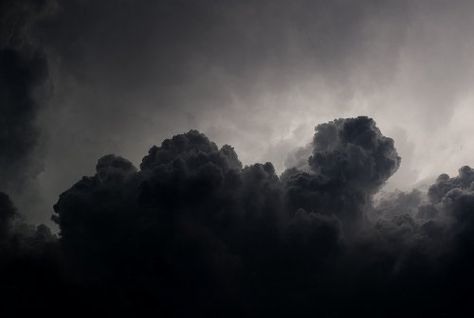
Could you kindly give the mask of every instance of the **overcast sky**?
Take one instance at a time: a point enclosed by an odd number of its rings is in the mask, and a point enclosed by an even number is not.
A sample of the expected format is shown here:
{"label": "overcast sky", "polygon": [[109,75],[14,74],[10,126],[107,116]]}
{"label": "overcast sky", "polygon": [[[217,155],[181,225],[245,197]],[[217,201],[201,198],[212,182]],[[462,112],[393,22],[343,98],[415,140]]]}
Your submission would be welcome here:
{"label": "overcast sky", "polygon": [[45,16],[29,30],[30,41],[43,50],[48,61],[50,86],[49,97],[37,114],[41,135],[40,146],[35,159],[42,162],[43,170],[38,176],[38,201],[33,212],[29,198],[20,203],[34,221],[46,221],[59,194],[71,186],[80,176],[92,174],[97,158],[109,153],[119,154],[138,165],[150,147],[177,133],[198,129],[219,145],[233,145],[243,164],[271,161],[280,173],[284,170],[287,156],[310,141],[316,125],[336,118],[363,115],[373,117],[384,134],[393,138],[402,160],[400,169],[389,181],[391,188],[409,188],[418,182],[445,172],[452,174],[463,164],[473,165],[474,97],[472,93],[474,44],[474,1],[125,1],[76,1],[52,2]]}

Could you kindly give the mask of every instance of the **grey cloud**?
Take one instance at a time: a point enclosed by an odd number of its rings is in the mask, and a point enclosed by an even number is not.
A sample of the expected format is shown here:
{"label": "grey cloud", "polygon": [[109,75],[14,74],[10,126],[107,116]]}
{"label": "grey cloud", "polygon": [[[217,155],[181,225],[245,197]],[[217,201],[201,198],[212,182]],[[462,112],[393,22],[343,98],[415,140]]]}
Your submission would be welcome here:
{"label": "grey cloud", "polygon": [[384,312],[396,316],[412,314],[438,316],[469,313],[471,309],[464,305],[471,290],[472,238],[472,169],[464,167],[455,179],[443,174],[432,187],[442,198],[416,191],[385,196],[373,206],[374,195],[401,163],[391,138],[385,137],[370,118],[359,117],[336,120],[316,126],[308,172],[290,168],[279,178],[271,163],[242,166],[234,149],[227,145],[220,147],[196,130],[174,136],[151,148],[138,169],[130,161],[115,155],[106,155],[98,160],[95,174],[81,179],[61,195],[55,207],[54,219],[61,229],[57,239],[45,226],[31,227],[21,222],[12,222],[14,208],[6,196],[0,196],[1,225],[8,227],[0,270],[8,275],[8,284],[0,289],[0,299],[18,305],[19,294],[37,309],[49,306],[45,296],[56,291],[55,308],[64,311],[79,301],[83,305],[79,310],[114,313],[131,311],[180,316],[236,313],[240,316],[269,315],[273,316],[346,315],[378,316]]}
{"label": "grey cloud", "polygon": [[20,203],[22,208],[37,206],[39,198],[36,178],[43,169],[43,137],[38,118],[43,108],[50,89],[48,81],[48,63],[45,52],[31,33],[35,25],[42,19],[49,15],[54,8],[54,3],[50,1],[3,1],[0,5],[0,127],[0,191],[6,192]]}

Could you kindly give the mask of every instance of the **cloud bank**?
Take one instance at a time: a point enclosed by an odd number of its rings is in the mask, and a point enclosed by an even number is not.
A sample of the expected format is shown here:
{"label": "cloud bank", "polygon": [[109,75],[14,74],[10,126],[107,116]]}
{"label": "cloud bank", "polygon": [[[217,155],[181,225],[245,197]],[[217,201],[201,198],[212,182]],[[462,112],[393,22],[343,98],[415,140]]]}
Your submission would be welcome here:
{"label": "cloud bank", "polygon": [[9,310],[40,308],[52,310],[71,310],[110,313],[151,313],[172,316],[207,315],[252,316],[346,316],[421,316],[470,315],[469,301],[474,280],[471,272],[474,219],[471,215],[474,207],[474,169],[462,167],[457,178],[442,174],[428,192],[394,193],[375,200],[375,194],[398,168],[401,161],[392,139],[383,135],[373,120],[367,117],[334,120],[317,126],[305,168],[290,168],[279,177],[271,163],[243,166],[233,148],[227,145],[220,147],[196,130],[174,136],[151,148],[138,168],[125,158],[110,154],[99,159],[94,176],[84,177],[63,193],[55,205],[53,218],[60,228],[59,237],[52,235],[45,226],[31,227],[20,220],[7,195],[0,196],[1,273],[8,283],[1,287],[2,300],[9,304]]}

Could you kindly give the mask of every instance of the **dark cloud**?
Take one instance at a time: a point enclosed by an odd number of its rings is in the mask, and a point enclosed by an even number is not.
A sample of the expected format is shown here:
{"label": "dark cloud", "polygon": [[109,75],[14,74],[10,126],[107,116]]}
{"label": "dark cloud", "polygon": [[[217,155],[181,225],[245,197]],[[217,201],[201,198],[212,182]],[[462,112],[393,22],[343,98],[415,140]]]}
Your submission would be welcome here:
{"label": "dark cloud", "polygon": [[58,239],[44,226],[30,227],[21,220],[7,196],[1,196],[2,271],[9,282],[1,290],[4,299],[16,304],[23,302],[43,308],[48,308],[48,292],[57,295],[52,310],[64,309],[79,301],[84,311],[150,313],[175,316],[202,315],[268,316],[344,316],[350,314],[360,316],[437,316],[470,314],[467,303],[474,277],[471,273],[474,220],[471,216],[474,205],[471,183],[472,169],[463,166],[455,179],[442,174],[426,194],[417,190],[408,193],[398,192],[382,196],[375,201],[374,195],[401,163],[391,139],[384,136],[369,117],[336,120],[317,126],[306,172],[292,167],[279,177],[271,163],[242,166],[234,149],[227,145],[219,147],[196,129],[164,140],[161,145],[152,147],[138,168],[122,157],[109,155],[99,158],[94,176],[83,178],[62,194],[54,208],[54,219],[61,228]]}
{"label": "dark cloud", "polygon": [[434,203],[438,203],[444,199],[450,198],[449,192],[454,191],[451,195],[455,195],[456,191],[465,191],[474,190],[472,184],[474,181],[474,171],[469,166],[465,166],[459,169],[459,173],[457,177],[450,178],[448,174],[442,174],[437,178],[436,183],[429,188],[428,193],[430,200]]}
{"label": "dark cloud", "polygon": [[[472,292],[472,282],[473,276],[469,268],[474,260],[472,252],[472,243],[473,231],[472,212],[474,208],[474,198],[471,185],[473,170],[467,166],[460,168],[458,176],[451,178],[446,174],[441,174],[425,195],[416,190],[410,193],[400,193],[395,197],[385,200],[378,208],[378,212],[382,217],[379,222],[383,235],[387,237],[392,233],[394,239],[403,239],[406,251],[404,256],[397,261],[400,271],[409,277],[423,281],[432,289],[422,306],[438,308],[446,314],[453,311],[453,306],[460,312],[466,311],[466,296]],[[423,292],[423,285],[414,286],[418,291]],[[443,302],[443,305],[432,305],[436,301]],[[397,284],[404,281],[400,280]]]}
{"label": "dark cloud", "polygon": [[[401,119],[409,117],[417,127],[437,127],[454,111],[449,105],[460,100],[472,77],[468,64],[471,41],[465,40],[471,22],[467,5],[447,6],[435,1],[429,9],[403,1],[227,1],[150,1],[63,1],[57,7],[52,1],[3,1],[0,5],[0,119],[0,191],[9,191],[23,214],[25,204],[35,207],[33,214],[47,214],[28,197],[19,196],[40,172],[44,150],[47,159],[42,190],[51,198],[80,175],[88,175],[63,192],[54,206],[53,219],[59,229],[57,236],[45,225],[29,225],[6,194],[0,193],[0,300],[4,312],[18,316],[22,310],[51,313],[153,314],[165,316],[373,316],[377,317],[472,316],[469,299],[473,292],[474,171],[466,165],[455,178],[442,174],[427,191],[377,193],[402,163],[392,139],[384,136],[370,117],[337,119],[317,126],[311,143],[298,149],[286,162],[287,170],[278,175],[286,153],[304,144],[306,121],[354,113],[347,104],[364,105],[363,110],[386,109],[385,123],[405,124]],[[150,149],[139,165],[137,156],[153,141],[191,128],[196,129],[175,136]],[[40,107],[50,78],[56,90],[50,107]],[[277,170],[271,162],[247,165],[259,152],[275,158]],[[95,173],[88,173],[93,161],[102,153],[125,153],[130,160],[112,154],[99,158]],[[427,156],[439,150],[423,143]],[[407,138],[404,149],[416,156]],[[413,111],[404,111],[415,103],[422,105]],[[42,149],[43,133],[49,138]]]}
{"label": "dark cloud", "polygon": [[16,210],[13,204],[10,199],[6,194],[2,193],[0,193],[0,239],[2,239],[7,236],[10,229],[11,223],[11,221],[16,214]]}
{"label": "dark cloud", "polygon": [[[248,315],[254,310],[267,310],[271,300],[265,295],[268,284],[286,271],[285,275],[296,274],[321,267],[342,248],[343,236],[341,221],[329,211],[324,211],[325,215],[301,209],[291,213],[284,208],[286,185],[280,181],[271,163],[242,166],[233,148],[227,145],[219,148],[204,135],[194,130],[164,141],[159,147],[154,146],[143,159],[138,172],[126,159],[109,155],[98,160],[96,176],[85,177],[62,195],[55,207],[55,219],[60,228],[60,241],[66,260],[65,265],[73,280],[77,285],[107,288],[112,285],[131,298],[132,286],[139,286],[147,308],[153,300],[159,302],[158,311],[167,309],[180,313],[186,305],[203,310],[227,311],[235,306]],[[291,275],[283,280],[293,285]],[[283,286],[276,286],[279,291]]]}
{"label": "dark cloud", "polygon": [[286,185],[289,204],[293,211],[301,207],[308,211],[326,214],[333,213],[344,219],[348,219],[348,224],[355,224],[363,217],[362,212],[370,203],[371,197],[387,180],[398,168],[401,160],[394,147],[393,140],[382,135],[372,119],[365,117],[360,117],[349,119],[339,119],[316,127],[316,133],[314,137],[312,154],[307,160],[310,172],[302,172],[296,169],[290,169],[285,172],[282,177]]}
{"label": "dark cloud", "polygon": [[52,234],[49,228],[43,225],[35,226],[27,224],[17,212],[9,197],[5,194],[0,192],[0,275],[2,282],[0,289],[0,303],[6,315],[21,315],[25,313],[32,313],[38,310],[52,309],[51,298],[55,290],[61,290],[65,293],[67,288],[62,278],[62,271],[60,263],[60,251],[56,235]]}
{"label": "dark cloud", "polygon": [[43,158],[41,130],[37,118],[48,93],[48,63],[43,49],[31,36],[31,30],[36,22],[48,14],[52,8],[52,1],[8,1],[1,1],[0,8],[0,150],[0,191],[4,191],[22,202],[21,206],[34,205],[34,201],[38,195],[35,186],[35,179],[42,169]]}
{"label": "dark cloud", "polygon": [[336,179],[344,186],[352,188],[361,188],[363,192],[374,194],[398,168],[401,160],[395,149],[393,140],[382,135],[372,119],[365,117],[359,117],[352,119],[341,119],[325,124],[319,125],[316,129],[313,154],[309,159],[309,164],[313,171],[326,178]]}
{"label": "dark cloud", "polygon": [[39,137],[39,131],[35,123],[35,118],[39,108],[34,97],[34,89],[46,79],[47,73],[47,65],[44,56],[39,52],[25,53],[9,48],[0,50],[0,108],[2,120],[0,134],[0,146],[2,150],[0,157],[0,164],[1,168],[0,178],[2,182],[1,186],[3,190],[19,191],[14,186],[23,186],[24,182],[38,173],[38,167],[29,167],[32,163],[36,164],[34,156]]}

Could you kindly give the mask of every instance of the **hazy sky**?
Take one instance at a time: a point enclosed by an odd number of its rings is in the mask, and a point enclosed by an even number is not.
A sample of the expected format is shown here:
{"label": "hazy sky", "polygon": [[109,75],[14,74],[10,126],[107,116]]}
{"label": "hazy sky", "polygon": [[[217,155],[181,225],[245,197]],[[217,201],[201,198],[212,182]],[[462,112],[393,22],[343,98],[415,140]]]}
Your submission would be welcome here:
{"label": "hazy sky", "polygon": [[384,134],[393,138],[402,159],[400,170],[389,181],[392,187],[407,188],[419,181],[446,172],[453,174],[463,164],[472,164],[474,124],[472,57],[474,53],[474,3],[469,1],[131,1],[82,1],[52,2],[48,14],[29,29],[29,40],[44,51],[48,61],[51,86],[48,100],[40,110],[37,117],[41,131],[41,145],[37,158],[45,167],[38,177],[41,213],[33,218],[41,222],[50,217],[48,211],[60,193],[68,188],[79,176],[92,174],[97,158],[108,153],[120,154],[138,165],[152,144],[159,144],[162,139],[193,128],[199,129],[220,145],[227,144],[234,146],[243,164],[270,161],[282,172],[288,155],[311,140],[315,125],[336,118],[363,115],[373,117]]}
{"label": "hazy sky", "polygon": [[469,299],[474,293],[474,168],[474,142],[474,91],[474,1],[420,0],[0,0],[0,282],[0,307],[17,315],[22,310],[66,313],[71,310],[101,313],[155,313],[159,316],[344,317],[473,317]]}

